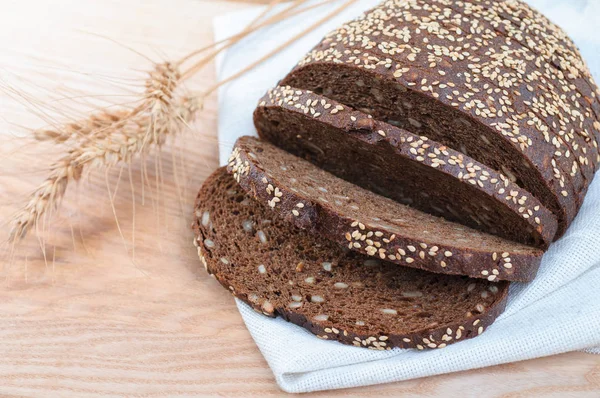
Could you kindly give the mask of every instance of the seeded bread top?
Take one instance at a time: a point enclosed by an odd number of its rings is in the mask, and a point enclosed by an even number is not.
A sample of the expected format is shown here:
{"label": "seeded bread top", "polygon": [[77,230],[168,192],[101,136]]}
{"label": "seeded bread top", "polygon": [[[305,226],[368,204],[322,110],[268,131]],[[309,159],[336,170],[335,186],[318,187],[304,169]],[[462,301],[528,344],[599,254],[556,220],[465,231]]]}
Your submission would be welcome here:
{"label": "seeded bread top", "polygon": [[[255,114],[255,123],[260,136],[280,147],[364,188],[425,211],[477,229],[523,243],[546,248],[556,233],[556,218],[530,193],[511,182],[509,178],[462,154],[434,141],[374,119],[369,115],[307,90],[300,90],[285,85],[270,90],[261,100]],[[361,148],[360,152],[348,152],[349,148]],[[411,179],[424,180],[422,184]]]}
{"label": "seeded bread top", "polygon": [[491,280],[511,280],[522,281],[531,280],[536,274],[543,252],[538,249],[513,242],[468,228],[422,212],[360,188],[272,145],[252,137],[240,137],[229,160],[228,169],[243,188],[258,200],[297,226],[311,231],[318,236],[335,241],[353,250],[406,266],[424,269],[439,273],[466,275]]}
{"label": "seeded bread top", "polygon": [[345,250],[332,242],[322,241],[312,234],[294,227],[248,196],[222,168],[208,178],[198,195],[193,226],[196,234],[194,241],[201,260],[208,270],[228,291],[268,316],[278,315],[309,330],[322,339],[338,340],[343,343],[378,350],[388,350],[394,347],[425,349],[438,348],[481,334],[503,309],[506,302],[508,283],[495,283],[455,276],[440,275],[402,267]]}
{"label": "seeded bread top", "polygon": [[465,15],[476,15],[483,22],[493,26],[495,30],[518,42],[540,56],[540,63],[544,61],[555,68],[557,75],[574,82],[583,96],[589,96],[592,90],[596,92],[596,99],[600,93],[596,88],[589,70],[577,47],[561,28],[554,24],[542,14],[522,1],[475,0],[464,1],[434,0],[439,3]]}

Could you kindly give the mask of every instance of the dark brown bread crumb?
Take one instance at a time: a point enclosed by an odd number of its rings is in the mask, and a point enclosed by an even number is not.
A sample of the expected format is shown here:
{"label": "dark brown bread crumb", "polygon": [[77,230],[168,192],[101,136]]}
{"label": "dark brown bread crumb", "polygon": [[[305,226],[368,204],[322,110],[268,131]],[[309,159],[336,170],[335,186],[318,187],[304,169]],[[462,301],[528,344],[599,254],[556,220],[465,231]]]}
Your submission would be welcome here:
{"label": "dark brown bread crumb", "polygon": [[505,174],[534,195],[559,218],[559,237],[577,213],[600,159],[597,140],[600,135],[598,90],[578,52],[562,31],[520,1],[464,1],[434,0],[426,2],[420,0],[394,1],[390,0],[330,34],[281,83],[311,90],[369,113],[375,118],[391,122],[456,149]]}
{"label": "dark brown bread crumb", "polygon": [[424,269],[437,273],[458,274],[491,280],[530,281],[535,275],[543,254],[541,250],[477,231],[422,212],[366,190],[339,178],[308,162],[254,137],[240,137],[229,160],[228,169],[243,188],[261,203],[272,209],[285,219],[323,239],[329,239],[356,251],[405,266]]}
{"label": "dark brown bread crumb", "polygon": [[480,335],[504,309],[509,285],[505,282],[495,283],[458,276],[439,275],[402,267],[345,250],[334,243],[319,240],[309,233],[294,227],[249,197],[221,167],[203,185],[196,202],[194,228],[196,235],[194,242],[201,260],[209,272],[230,292],[250,305],[257,311],[272,317],[278,316],[307,329],[321,338],[376,350],[388,350],[394,347],[425,349],[437,348]]}
{"label": "dark brown bread crumb", "polygon": [[262,99],[254,114],[254,121],[260,137],[295,155],[303,158],[331,173],[366,189],[421,210],[490,234],[545,249],[555,235],[557,224],[554,215],[529,193],[510,181],[507,177],[468,157],[428,138],[415,135],[386,123],[372,119],[369,115],[309,91],[280,86],[269,91]]}

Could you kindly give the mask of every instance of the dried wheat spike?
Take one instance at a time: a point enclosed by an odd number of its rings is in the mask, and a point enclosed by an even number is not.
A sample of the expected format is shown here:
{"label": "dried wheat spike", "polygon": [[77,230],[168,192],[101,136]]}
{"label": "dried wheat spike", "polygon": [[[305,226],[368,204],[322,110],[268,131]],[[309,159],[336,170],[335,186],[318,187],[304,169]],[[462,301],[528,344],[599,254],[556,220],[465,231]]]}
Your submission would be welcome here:
{"label": "dried wheat spike", "polygon": [[101,112],[91,114],[88,118],[65,124],[61,129],[44,129],[38,130],[33,133],[35,139],[39,141],[53,141],[57,143],[63,143],[68,141],[87,137],[95,133],[100,133],[110,128],[114,128],[117,123],[127,117],[129,111],[121,109],[115,110],[106,109]]}
{"label": "dried wheat spike", "polygon": [[93,134],[101,134],[116,128],[124,120],[141,111],[153,111],[157,117],[169,111],[174,92],[181,77],[180,73],[174,65],[168,62],[156,65],[154,70],[150,71],[145,83],[145,89],[142,104],[135,108],[133,112],[127,109],[107,110],[91,114],[88,118],[68,123],[58,128],[34,130],[33,137],[39,141],[52,141],[58,143],[62,143],[87,137]]}
{"label": "dried wheat spike", "polygon": [[[9,240],[14,241],[21,239],[37,224],[42,216],[57,208],[65,193],[70,182],[79,180],[82,174],[91,167],[108,168],[120,162],[131,163],[136,156],[161,146],[167,138],[184,130],[193,119],[198,109],[198,100],[194,98],[175,96],[179,76],[179,72],[169,64],[160,64],[151,72],[146,84],[146,89],[142,103],[132,110],[96,114],[86,123],[77,124],[77,126],[87,126],[84,134],[78,134],[79,139],[63,158],[52,166],[50,175],[30,196],[29,202],[13,219]],[[61,137],[56,135],[49,134],[48,137]],[[73,136],[71,132],[67,139]]]}
{"label": "dried wheat spike", "polygon": [[149,77],[146,81],[146,90],[145,92],[146,98],[166,106],[170,105],[173,98],[173,94],[176,88],[181,75],[177,69],[173,64],[166,62],[167,63],[157,64],[154,70],[149,73]]}

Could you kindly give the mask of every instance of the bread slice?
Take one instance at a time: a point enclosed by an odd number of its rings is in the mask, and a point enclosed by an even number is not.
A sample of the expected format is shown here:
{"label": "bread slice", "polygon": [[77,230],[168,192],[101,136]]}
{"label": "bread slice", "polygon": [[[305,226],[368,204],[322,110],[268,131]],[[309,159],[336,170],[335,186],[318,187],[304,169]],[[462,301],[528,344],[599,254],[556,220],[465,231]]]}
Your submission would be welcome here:
{"label": "bread slice", "polygon": [[389,124],[372,119],[369,115],[309,91],[281,86],[271,90],[262,99],[254,114],[254,121],[260,137],[289,152],[308,160],[326,171],[369,190],[415,208],[479,230],[511,240],[545,249],[554,237],[557,227],[556,217],[528,192],[514,184],[505,176],[465,155],[427,138],[418,136]]}
{"label": "bread slice", "polygon": [[[354,22],[347,23],[331,34],[302,60],[281,84],[313,91],[371,114],[376,119],[384,120],[454,148],[488,166],[503,173],[535,196],[559,218],[558,237],[564,232],[577,213],[600,158],[597,139],[600,131],[600,122],[594,112],[598,90],[589,74],[579,76],[588,83],[590,90],[577,89],[584,83],[572,84],[568,77],[576,70],[559,71],[523,46],[505,50],[505,42],[493,28],[481,33],[478,12],[457,13],[453,8],[439,13],[435,5],[448,2],[411,0],[385,2]],[[546,41],[555,50],[561,46],[542,34],[535,38]],[[544,19],[523,22],[545,24]],[[572,62],[578,61],[585,68],[583,60],[571,57]],[[460,7],[455,1],[451,7]]]}
{"label": "bread slice", "polygon": [[376,350],[388,350],[394,347],[425,349],[441,347],[480,335],[504,309],[509,285],[505,282],[496,283],[457,276],[441,275],[398,266],[343,249],[334,243],[322,240],[313,234],[296,228],[246,194],[221,167],[203,185],[196,202],[194,228],[196,235],[194,242],[201,260],[209,272],[231,293],[265,315],[273,317],[278,316],[307,329],[321,338]]}
{"label": "bread slice", "polygon": [[440,273],[464,275],[492,280],[530,281],[535,275],[543,254],[542,250],[510,241],[462,226],[428,214],[368,191],[333,175],[308,162],[254,137],[240,137],[229,160],[228,169],[243,188],[261,203],[269,207],[285,219],[323,239],[329,239],[352,250],[402,265]]}
{"label": "bread slice", "polygon": [[[462,106],[460,102],[446,104],[412,89],[415,82],[400,82],[401,78],[394,77],[392,71],[405,64],[392,60],[390,64],[384,64],[384,59],[366,54],[357,50],[345,50],[339,52],[337,48],[331,53],[318,54],[312,53],[280,83],[310,90],[372,115],[375,119],[382,120],[399,127],[434,140],[457,150],[502,173],[531,193],[556,215],[559,225],[556,238],[561,236],[576,215],[580,204],[570,176],[553,159],[553,154],[541,154],[532,143],[545,138],[532,135],[531,144],[523,145],[526,159],[523,159],[521,149],[516,147],[505,138],[498,138],[495,128],[486,127],[477,117],[478,110],[472,108],[456,109],[451,105]],[[438,98],[452,96],[453,90],[444,85],[444,90],[435,93]],[[409,75],[410,79],[417,80],[419,75]]]}

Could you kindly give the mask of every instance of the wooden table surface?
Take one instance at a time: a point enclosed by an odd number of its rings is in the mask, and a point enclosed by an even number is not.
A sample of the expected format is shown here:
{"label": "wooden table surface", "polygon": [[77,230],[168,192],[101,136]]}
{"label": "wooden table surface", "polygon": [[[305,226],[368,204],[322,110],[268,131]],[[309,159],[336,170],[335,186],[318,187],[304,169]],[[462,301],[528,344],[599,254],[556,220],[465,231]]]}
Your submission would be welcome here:
{"label": "wooden table surface", "polygon": [[[0,396],[153,396],[252,395],[282,395],[269,369],[246,329],[230,295],[199,267],[189,226],[193,196],[203,180],[217,165],[216,134],[217,100],[211,97],[194,129],[157,157],[135,162],[131,170],[131,185],[128,168],[115,167],[108,175],[101,171],[92,173],[88,179],[70,187],[60,213],[46,222],[44,240],[29,238],[9,258],[7,245],[0,248],[3,277],[0,292]],[[5,222],[46,174],[49,163],[61,153],[55,147],[36,144],[20,137],[27,129],[59,120],[58,115],[97,103],[123,103],[131,100],[127,92],[140,82],[137,71],[148,69],[149,60],[173,59],[212,41],[211,16],[251,6],[247,3],[209,0],[162,0],[40,1],[4,1],[0,20],[0,212],[4,233],[7,229]],[[600,396],[600,356],[571,353],[562,355],[473,371],[358,389],[325,393],[343,396],[459,396],[531,397]],[[209,85],[215,79],[212,65],[188,83],[191,88]],[[141,194],[143,163],[152,181],[160,175],[158,187],[152,182]],[[120,236],[111,207],[106,181],[114,198],[114,206],[124,238]]]}

